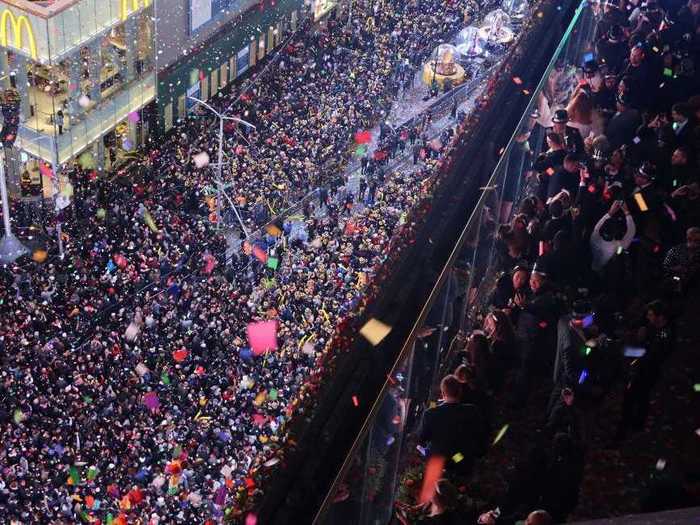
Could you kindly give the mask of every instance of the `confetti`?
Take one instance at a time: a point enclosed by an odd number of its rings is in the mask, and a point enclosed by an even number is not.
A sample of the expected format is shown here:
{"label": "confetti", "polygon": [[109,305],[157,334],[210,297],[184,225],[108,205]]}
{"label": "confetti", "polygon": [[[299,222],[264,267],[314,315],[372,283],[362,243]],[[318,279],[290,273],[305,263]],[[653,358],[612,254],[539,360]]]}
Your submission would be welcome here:
{"label": "confetti", "polygon": [[581,385],[585,382],[588,377],[588,371],[584,369],[581,373],[578,380],[578,384]]}
{"label": "confetti", "polygon": [[357,407],[359,406],[359,400],[357,396],[355,395],[352,396],[352,401],[354,406]]}
{"label": "confetti", "polygon": [[391,332],[392,328],[378,320],[372,318],[360,329],[360,333],[372,346],[376,346]]}
{"label": "confetti", "polygon": [[462,453],[458,452],[452,456],[452,460],[454,463],[458,463],[462,461],[464,459],[464,455]]}
{"label": "confetti", "polygon": [[509,424],[505,424],[499,431],[496,436],[492,444],[492,446],[496,445],[504,436],[508,430],[509,428]]}
{"label": "confetti", "polygon": [[513,77],[513,82],[517,85],[522,85],[523,82],[521,78],[516,76],[517,77]]}
{"label": "confetti", "polygon": [[430,502],[435,493],[438,481],[442,476],[445,463],[445,457],[436,455],[431,457],[427,462],[423,478],[423,483],[420,494],[419,501],[421,504]]}

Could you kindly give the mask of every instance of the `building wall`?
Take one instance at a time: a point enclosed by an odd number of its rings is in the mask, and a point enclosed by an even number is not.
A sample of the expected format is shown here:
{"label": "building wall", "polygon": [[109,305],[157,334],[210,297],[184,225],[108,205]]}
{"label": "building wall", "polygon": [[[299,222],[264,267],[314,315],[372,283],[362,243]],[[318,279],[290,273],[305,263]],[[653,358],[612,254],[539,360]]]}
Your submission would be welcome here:
{"label": "building wall", "polygon": [[[257,61],[273,50],[292,29],[293,21],[301,18],[304,5],[303,0],[277,0],[274,4],[253,2],[253,7],[238,15],[225,17],[227,24],[215,18],[190,35],[190,3],[200,0],[176,0],[181,9],[169,8],[166,14],[161,2],[156,5],[156,17],[158,84],[158,128],[160,132],[167,131],[176,120],[184,116],[188,104],[185,98],[188,94],[206,100],[253,68]],[[252,5],[249,0],[234,2],[241,7]],[[183,49],[195,50],[183,56]]]}
{"label": "building wall", "polygon": [[[156,3],[157,48],[159,69],[165,69],[181,59],[184,54],[194,52],[224,28],[234,24],[237,30],[247,32],[249,37],[256,32],[256,26],[245,22],[255,13],[268,15],[287,11],[289,7],[299,8],[304,4],[303,0],[171,0],[161,1]],[[206,14],[198,15],[203,9]]]}

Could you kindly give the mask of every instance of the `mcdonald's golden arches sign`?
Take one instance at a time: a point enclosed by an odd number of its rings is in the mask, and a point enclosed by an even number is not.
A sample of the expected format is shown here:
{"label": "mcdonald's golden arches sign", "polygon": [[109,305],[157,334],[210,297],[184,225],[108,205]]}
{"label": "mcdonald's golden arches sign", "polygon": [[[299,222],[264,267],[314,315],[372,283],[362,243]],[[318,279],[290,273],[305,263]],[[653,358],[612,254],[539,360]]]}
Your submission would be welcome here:
{"label": "mcdonald's golden arches sign", "polygon": [[37,59],[37,53],[36,42],[32,26],[28,18],[24,15],[15,16],[13,12],[8,9],[4,9],[0,18],[0,44],[4,47],[12,47],[19,50],[24,50],[24,44],[23,35],[26,34],[29,53],[32,59]]}
{"label": "mcdonald's golden arches sign", "polygon": [[[141,5],[144,9],[149,6],[152,0],[120,0],[120,12],[121,20],[124,21],[128,18],[129,14],[138,10]],[[129,2],[131,5],[131,9],[129,9]]]}

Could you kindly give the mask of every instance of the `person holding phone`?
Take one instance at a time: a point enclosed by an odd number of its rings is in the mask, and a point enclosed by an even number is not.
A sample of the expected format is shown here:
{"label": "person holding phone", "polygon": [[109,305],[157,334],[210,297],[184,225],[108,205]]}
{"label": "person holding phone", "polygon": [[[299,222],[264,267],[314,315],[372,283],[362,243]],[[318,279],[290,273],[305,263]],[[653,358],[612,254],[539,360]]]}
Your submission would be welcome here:
{"label": "person holding phone", "polygon": [[624,200],[614,200],[608,212],[604,214],[595,226],[591,234],[590,243],[592,255],[592,270],[600,274],[611,259],[622,250],[627,250],[631,244],[636,232],[635,222]]}
{"label": "person holding phone", "polygon": [[648,416],[652,391],[663,372],[663,365],[674,349],[676,340],[669,307],[663,301],[655,300],[648,304],[646,308],[645,324],[638,331],[635,346],[647,349],[644,355],[634,361],[630,369],[630,375],[623,401],[622,417],[618,425],[614,443],[624,441],[629,433],[642,431]]}

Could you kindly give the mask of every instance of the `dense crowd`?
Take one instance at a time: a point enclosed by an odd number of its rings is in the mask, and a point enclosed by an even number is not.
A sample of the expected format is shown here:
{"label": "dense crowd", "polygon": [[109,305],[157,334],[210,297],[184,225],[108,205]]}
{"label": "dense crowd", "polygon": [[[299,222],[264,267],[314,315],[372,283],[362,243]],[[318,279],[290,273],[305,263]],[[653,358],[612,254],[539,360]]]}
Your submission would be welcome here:
{"label": "dense crowd", "polygon": [[[618,448],[647,427],[651,398],[677,342],[676,321],[700,289],[700,181],[697,168],[700,161],[700,1],[606,2],[593,5],[595,32],[581,63],[560,65],[554,69],[524,129],[516,137],[516,146],[530,167],[521,174],[524,192],[513,204],[514,212],[503,218],[493,209],[482,225],[486,243],[496,240],[496,273],[479,329],[465,337],[453,373],[441,379],[439,404],[426,411],[418,440],[431,461],[444,461],[445,468],[431,499],[419,507],[402,507],[397,518],[404,523],[458,523],[507,524],[521,520],[534,525],[564,522],[576,507],[586,462],[595,453],[590,436],[597,408],[616,385],[624,385],[620,419],[613,428],[595,429],[608,435],[600,446]],[[494,494],[485,509],[467,505],[454,487],[478,488],[479,461],[499,433],[499,424],[492,422],[497,406],[504,410],[532,409],[543,416],[540,432],[530,436],[529,453],[508,467],[506,493]],[[651,483],[643,510],[660,510],[691,504],[677,485],[661,487]],[[533,408],[533,392],[552,387],[548,402]],[[594,480],[596,490],[606,491],[604,480]]]}
{"label": "dense crowd", "polygon": [[[415,2],[355,2],[351,27],[331,20],[324,29],[306,27],[286,43],[262,79],[253,78],[244,90],[210,100],[215,107],[253,123],[257,128],[226,126],[224,180],[248,230],[256,232],[235,251],[213,223],[212,176],[201,153],[216,159],[217,128],[204,111],[180,124],[169,139],[151,148],[145,159],[129,172],[101,177],[76,165],[66,169],[74,189],[72,205],[61,213],[66,257],[20,261],[2,269],[0,288],[1,424],[3,440],[0,450],[0,521],[19,522],[190,523],[242,518],[259,491],[254,473],[279,462],[290,418],[311,394],[322,372],[324,354],[344,349],[343,328],[378,291],[377,277],[385,259],[399,249],[410,212],[427,197],[439,160],[457,136],[449,131],[438,146],[428,148],[424,123],[381,141],[380,154],[363,161],[359,192],[351,192],[342,174],[356,132],[371,128],[398,90],[399,82],[413,76],[429,49],[460,24],[471,3],[420,0]],[[245,332],[249,322],[278,319],[279,350],[258,356],[251,352]],[[410,144],[422,150],[420,166],[409,175],[387,169],[387,160]],[[308,199],[299,216],[269,223],[271,207],[283,208],[314,190],[320,199]]]}

